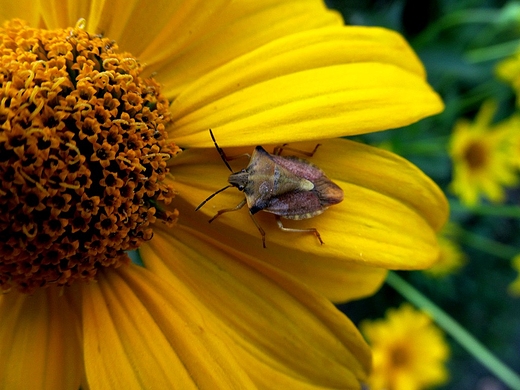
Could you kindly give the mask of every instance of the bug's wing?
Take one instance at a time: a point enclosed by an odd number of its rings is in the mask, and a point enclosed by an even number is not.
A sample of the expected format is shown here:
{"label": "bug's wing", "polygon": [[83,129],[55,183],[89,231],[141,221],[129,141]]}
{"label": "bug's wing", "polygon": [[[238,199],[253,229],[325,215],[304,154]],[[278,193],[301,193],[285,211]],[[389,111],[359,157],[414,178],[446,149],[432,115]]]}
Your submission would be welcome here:
{"label": "bug's wing", "polygon": [[320,168],[305,160],[295,157],[290,157],[272,156],[274,162],[278,165],[289,171],[298,177],[306,179],[313,183],[314,187],[313,191],[320,199],[320,203],[322,207],[327,207],[339,203],[343,200],[343,193],[342,189],[326,176],[324,172]]}
{"label": "bug's wing", "polygon": [[344,196],[343,191],[339,186],[323,175],[323,176],[313,182],[314,186],[315,186],[313,191],[316,193],[320,200],[321,206],[327,207],[341,202]]}
{"label": "bug's wing", "polygon": [[343,192],[340,187],[327,178],[320,169],[304,160],[270,155],[261,146],[256,147],[248,167],[248,185],[244,190],[249,208],[252,214],[262,210],[288,218],[299,219],[309,218],[322,213],[329,206],[341,202],[343,198]]}
{"label": "bug's wing", "polygon": [[313,217],[322,213],[326,210],[328,206],[323,206],[315,191],[306,191],[304,192],[290,192],[271,199],[268,205],[262,210],[290,219],[305,219]]}
{"label": "bug's wing", "polygon": [[254,151],[249,165],[246,170],[247,176],[247,184],[244,189],[248,205],[252,214],[265,209],[273,198],[285,193],[297,191],[305,187],[309,189],[313,187],[313,184],[282,166],[276,163],[272,155],[265,151],[261,146],[257,146]]}
{"label": "bug's wing", "polygon": [[320,168],[308,161],[297,157],[291,156],[282,156],[270,155],[271,159],[277,164],[283,167],[297,176],[301,177],[313,182],[321,177],[326,177],[322,170]]}

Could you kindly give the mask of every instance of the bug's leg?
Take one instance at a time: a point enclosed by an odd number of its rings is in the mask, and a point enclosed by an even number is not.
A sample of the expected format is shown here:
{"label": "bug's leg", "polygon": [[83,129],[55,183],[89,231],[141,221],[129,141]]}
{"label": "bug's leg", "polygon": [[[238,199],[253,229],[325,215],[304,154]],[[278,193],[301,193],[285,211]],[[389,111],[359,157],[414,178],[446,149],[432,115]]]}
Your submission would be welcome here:
{"label": "bug's leg", "polygon": [[283,150],[287,150],[299,153],[309,157],[311,157],[314,155],[318,148],[322,144],[317,144],[312,152],[309,152],[294,148],[288,147],[286,146],[289,144],[283,144],[283,145],[275,147],[273,153],[275,155],[281,155],[281,154]]}
{"label": "bug's leg", "polygon": [[259,231],[262,237],[262,240],[263,248],[266,248],[265,239],[265,232],[254,217],[254,216],[250,211],[249,215],[250,213],[251,218]]}
{"label": "bug's leg", "polygon": [[277,223],[280,229],[287,232],[310,232],[314,234],[318,239],[321,245],[323,245],[324,244],[318,231],[316,228],[308,228],[302,229],[290,228],[284,227],[281,220],[279,216],[275,216],[276,218]]}
{"label": "bug's leg", "polygon": [[230,161],[241,158],[246,157],[249,159],[251,158],[251,155],[248,153],[244,153],[242,154],[231,156],[225,156],[226,160],[229,161]]}
{"label": "bug's leg", "polygon": [[243,207],[246,203],[246,199],[244,198],[237,206],[233,208],[223,209],[218,211],[217,214],[208,221],[210,223],[213,221],[218,217],[223,214],[227,212],[237,211]]}
{"label": "bug's leg", "polygon": [[288,144],[287,143],[274,147],[273,154],[276,155],[281,155],[282,151],[285,149]]}
{"label": "bug's leg", "polygon": [[232,173],[233,171],[228,162],[229,161],[240,158],[246,156],[249,158],[252,157],[247,153],[235,156],[227,156],[222,148],[218,145],[211,129],[209,130],[210,134],[216,148],[221,158],[227,167]]}

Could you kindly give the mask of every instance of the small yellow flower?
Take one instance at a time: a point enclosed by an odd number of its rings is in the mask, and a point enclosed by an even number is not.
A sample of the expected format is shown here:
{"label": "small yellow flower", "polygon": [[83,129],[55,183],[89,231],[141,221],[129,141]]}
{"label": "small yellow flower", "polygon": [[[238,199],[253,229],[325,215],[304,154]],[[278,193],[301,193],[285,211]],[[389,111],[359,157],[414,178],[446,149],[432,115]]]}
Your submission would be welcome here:
{"label": "small yellow flower", "polygon": [[518,255],[513,258],[512,263],[512,267],[518,274],[517,278],[510,284],[508,290],[511,295],[516,297],[520,296],[520,255]]}
{"label": "small yellow flower", "polygon": [[490,124],[497,106],[491,102],[486,102],[482,106],[474,122],[472,123],[464,119],[459,120],[455,126],[450,143],[450,153],[453,165],[453,178],[450,186],[452,191],[458,196],[465,205],[472,206],[478,204],[482,195],[496,203],[504,201],[504,187],[516,184],[517,178],[515,170],[511,162],[511,154],[512,150],[511,141],[513,134],[518,131],[516,119],[506,120],[496,125]]}
{"label": "small yellow flower", "polygon": [[452,229],[450,229],[451,225],[448,223],[439,235],[439,241],[440,251],[438,261],[430,268],[423,271],[425,273],[434,277],[443,277],[456,272],[465,265],[467,258],[460,246],[452,236]]}
{"label": "small yellow flower", "polygon": [[432,322],[430,317],[423,312],[415,310],[410,304],[404,304],[398,309],[388,309],[386,318],[373,321],[364,321],[359,327],[370,343],[373,353],[373,369],[369,381],[371,390],[419,390],[442,384],[448,381],[448,374],[445,364],[449,356],[449,348],[442,333]]}
{"label": "small yellow flower", "polygon": [[[436,234],[447,218],[447,200],[435,184],[408,161],[379,149],[336,138],[402,126],[443,110],[442,102],[426,81],[423,65],[400,35],[381,28],[345,27],[340,17],[317,0],[243,2],[239,1],[76,1],[65,4],[22,0],[1,2],[0,130],[0,286],[9,293],[0,296],[0,377],[7,388],[97,389],[148,388],[359,388],[370,367],[370,350],[355,327],[330,303],[372,294],[383,282],[387,268],[422,269],[434,263],[438,253]],[[298,228],[317,227],[326,245],[320,245],[312,235],[282,232],[265,212],[257,217],[267,234],[267,249],[262,248],[260,237],[246,210],[222,216],[211,225],[206,222],[217,210],[238,204],[244,195],[236,190],[221,194],[196,213],[195,206],[225,183],[228,175],[207,131],[210,127],[229,156],[251,151],[254,146],[306,141],[300,148],[322,144],[312,161],[343,189],[346,199],[320,216],[289,226]],[[143,265],[131,264],[126,252],[138,248]]]}

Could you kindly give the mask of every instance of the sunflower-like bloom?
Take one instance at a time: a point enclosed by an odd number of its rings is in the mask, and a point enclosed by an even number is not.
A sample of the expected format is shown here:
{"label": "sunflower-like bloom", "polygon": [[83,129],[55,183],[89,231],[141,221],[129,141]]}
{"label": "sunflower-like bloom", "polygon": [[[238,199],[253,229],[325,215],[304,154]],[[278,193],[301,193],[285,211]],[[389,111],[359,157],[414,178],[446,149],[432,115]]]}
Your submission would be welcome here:
{"label": "sunflower-like bloom", "polygon": [[[438,256],[436,233],[447,218],[447,201],[439,189],[418,169],[394,154],[335,137],[396,128],[441,111],[443,103],[426,82],[423,66],[400,35],[380,28],[344,27],[341,18],[318,1],[183,1],[39,2],[2,2],[0,88],[0,224],[0,284],[5,293],[0,299],[0,381],[4,388],[159,388],[359,388],[370,368],[370,350],[357,330],[331,303],[369,295],[381,284],[387,268],[418,269],[430,266]],[[195,212],[196,205],[225,184],[227,173],[209,134],[209,128],[228,157],[251,151],[255,145],[289,145],[306,151],[321,143],[308,168],[318,166],[343,190],[344,200],[317,217],[287,224],[288,229],[318,229],[323,245],[311,234],[281,231],[270,216],[257,214],[257,223],[265,230],[267,249],[262,248],[259,232],[246,211],[221,215],[212,225],[207,222],[217,210],[235,207],[245,196],[238,191],[226,190]],[[142,264],[131,263],[127,252],[138,249]],[[229,162],[238,170],[247,164],[240,159]],[[318,203],[313,210],[324,211]]]}
{"label": "sunflower-like bloom", "polygon": [[452,191],[458,196],[465,205],[472,206],[478,204],[482,195],[496,203],[503,202],[505,197],[504,187],[514,185],[517,181],[516,171],[512,162],[513,142],[514,136],[518,130],[519,121],[514,116],[495,125],[491,124],[497,105],[489,101],[483,104],[473,123],[465,119],[459,120],[454,128],[450,143],[450,153],[453,165],[453,177],[450,186]]}
{"label": "sunflower-like bloom", "polygon": [[362,322],[360,328],[371,344],[373,355],[373,370],[370,377],[370,389],[377,390],[420,390],[445,383],[449,379],[445,364],[449,356],[449,347],[441,331],[432,323],[431,319],[426,313],[416,310],[410,304],[403,304],[399,309],[389,309],[385,319]]}

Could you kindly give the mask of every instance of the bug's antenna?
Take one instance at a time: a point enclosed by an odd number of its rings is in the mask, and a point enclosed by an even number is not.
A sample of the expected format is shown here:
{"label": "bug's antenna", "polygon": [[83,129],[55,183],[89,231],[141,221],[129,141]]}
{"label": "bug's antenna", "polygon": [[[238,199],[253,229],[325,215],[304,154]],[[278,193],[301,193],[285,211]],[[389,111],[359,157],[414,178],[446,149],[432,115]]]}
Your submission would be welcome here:
{"label": "bug's antenna", "polygon": [[[224,152],[218,145],[213,134],[211,129],[209,129],[210,134],[215,146],[221,157],[223,161],[229,170],[229,171],[233,173],[234,172],[230,166],[227,161],[227,158]],[[207,200],[211,198],[211,197],[207,199]],[[220,192],[219,190],[217,193]],[[216,194],[215,192],[214,196]]]}
{"label": "bug's antenna", "polygon": [[204,201],[194,210],[197,211],[205,204],[215,196],[225,190],[231,187],[233,187],[232,185],[228,185],[223,188],[217,191],[204,200]]}

